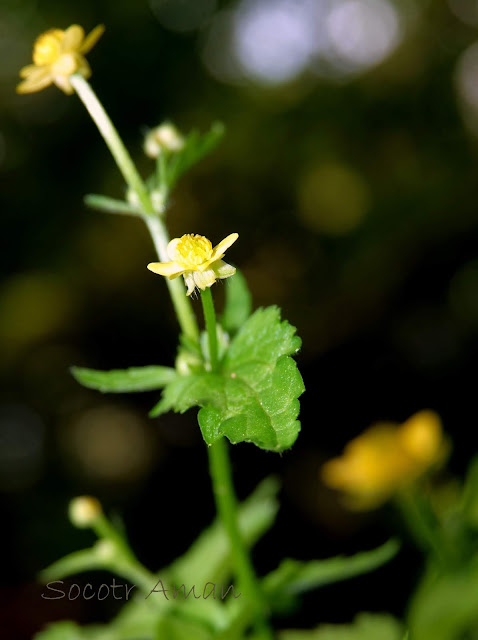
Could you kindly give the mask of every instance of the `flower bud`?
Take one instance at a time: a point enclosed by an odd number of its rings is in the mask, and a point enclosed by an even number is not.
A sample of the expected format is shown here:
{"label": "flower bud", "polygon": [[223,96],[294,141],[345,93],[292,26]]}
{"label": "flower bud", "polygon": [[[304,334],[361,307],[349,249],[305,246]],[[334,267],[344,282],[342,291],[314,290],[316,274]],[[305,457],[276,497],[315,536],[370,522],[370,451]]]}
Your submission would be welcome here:
{"label": "flower bud", "polygon": [[117,550],[114,544],[109,540],[102,539],[98,541],[94,546],[95,551],[98,557],[104,561],[108,561],[114,559],[117,553]]}
{"label": "flower bud", "polygon": [[102,508],[100,503],[96,498],[88,496],[83,496],[72,499],[69,505],[69,518],[73,525],[79,528],[84,528],[91,527],[102,514]]}
{"label": "flower bud", "polygon": [[184,139],[175,126],[170,123],[166,123],[152,129],[145,137],[143,149],[146,155],[154,159],[158,157],[162,151],[166,151],[173,152],[181,150],[184,146]]}
{"label": "flower bud", "polygon": [[153,190],[150,194],[152,206],[157,213],[163,213],[165,209],[165,199],[163,193],[159,190]]}

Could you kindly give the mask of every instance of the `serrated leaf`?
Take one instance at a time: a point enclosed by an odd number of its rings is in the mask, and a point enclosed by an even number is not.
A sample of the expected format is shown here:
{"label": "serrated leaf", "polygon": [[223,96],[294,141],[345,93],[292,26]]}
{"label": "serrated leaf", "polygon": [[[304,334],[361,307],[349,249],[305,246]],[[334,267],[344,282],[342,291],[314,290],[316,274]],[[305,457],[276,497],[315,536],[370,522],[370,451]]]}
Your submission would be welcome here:
{"label": "serrated leaf", "polygon": [[225,130],[223,123],[215,122],[207,133],[201,135],[198,131],[193,131],[186,137],[184,147],[180,150],[174,153],[167,159],[166,170],[166,181],[169,189],[171,190],[182,175],[214,149],[218,145],[224,134]]}
{"label": "serrated leaf", "polygon": [[205,403],[211,402],[223,406],[225,400],[224,395],[224,381],[221,375],[205,372],[183,376],[179,376],[165,387],[161,400],[150,412],[150,417],[156,417],[172,410],[178,413],[182,413],[195,406],[201,406]]}
{"label": "serrated leaf", "polygon": [[107,213],[125,215],[140,216],[143,214],[137,208],[125,201],[115,199],[105,196],[97,194],[89,194],[84,197],[84,201],[87,206],[101,211]]}
{"label": "serrated leaf", "polygon": [[234,276],[226,280],[225,291],[225,304],[223,313],[220,322],[225,331],[231,334],[236,333],[243,325],[250,316],[252,308],[252,297],[245,278],[239,270],[237,270]]}
{"label": "serrated leaf", "polygon": [[279,636],[279,640],[402,640],[403,636],[403,626],[395,619],[390,615],[360,613],[352,624],[344,625],[322,625],[318,629],[309,631],[297,630],[283,631]]}
{"label": "serrated leaf", "polygon": [[243,365],[248,366],[252,363],[268,366],[282,356],[295,354],[301,347],[301,339],[295,334],[296,329],[286,321],[281,321],[280,310],[276,305],[265,308],[260,308],[248,319],[232,342],[224,362],[224,368],[231,372],[235,372]]}
{"label": "serrated leaf", "polygon": [[157,366],[148,366],[144,367],[134,367],[123,370],[118,370],[102,371],[78,367],[72,367],[71,372],[77,381],[84,386],[89,388],[98,390],[104,393],[122,393],[146,391],[160,389],[174,381],[177,377],[177,373],[175,369],[169,367]]}
{"label": "serrated leaf", "polygon": [[300,430],[300,424],[297,419],[300,408],[298,398],[304,391],[302,378],[293,359],[287,356],[282,356],[276,362],[268,365],[257,362],[243,362],[240,367],[234,367],[234,377],[224,378],[224,387],[225,401],[222,407],[207,405],[200,410],[198,418],[203,436],[207,444],[212,444],[224,435],[234,444],[241,442],[250,442],[265,450],[281,451],[290,448],[295,441]]}
{"label": "serrated leaf", "polygon": [[234,338],[224,358],[220,373],[201,372],[179,378],[165,388],[162,399],[153,409],[150,415],[157,416],[170,410],[183,412],[195,406],[202,407],[197,417],[206,443],[211,445],[224,435],[234,444],[248,441],[266,450],[281,451],[290,447],[295,441],[300,430],[298,397],[304,392],[303,382],[295,362],[290,356],[299,350],[301,341],[295,334],[295,328],[280,319],[280,311],[276,306],[258,310],[246,322]]}
{"label": "serrated leaf", "polygon": [[392,539],[383,545],[370,551],[361,552],[349,557],[342,556],[321,560],[305,562],[289,559],[284,560],[277,569],[264,578],[262,587],[272,601],[285,595],[294,595],[332,583],[340,581],[372,571],[391,560],[397,553],[400,547],[399,543]]}
{"label": "serrated leaf", "polygon": [[206,443],[211,444],[224,434],[233,444],[244,441],[254,443],[259,447],[268,450],[282,451],[293,445],[300,430],[300,424],[297,418],[300,408],[298,398],[304,391],[304,384],[295,362],[290,356],[299,350],[302,341],[295,334],[295,328],[286,321],[281,321],[279,307],[272,306],[264,309],[260,308],[250,317],[233,339],[222,364],[222,371],[224,379],[225,404],[221,407],[216,405],[206,406],[199,412],[199,421]]}

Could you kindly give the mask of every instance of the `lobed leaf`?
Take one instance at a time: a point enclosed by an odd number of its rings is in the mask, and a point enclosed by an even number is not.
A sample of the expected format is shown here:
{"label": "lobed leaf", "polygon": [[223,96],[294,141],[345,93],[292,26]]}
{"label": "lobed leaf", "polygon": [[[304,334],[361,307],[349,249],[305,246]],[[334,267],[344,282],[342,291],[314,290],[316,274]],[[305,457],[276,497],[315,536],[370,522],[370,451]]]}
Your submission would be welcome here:
{"label": "lobed leaf", "polygon": [[153,409],[150,415],[157,416],[170,410],[182,413],[195,406],[203,407],[197,415],[204,439],[209,446],[225,435],[232,443],[250,442],[266,450],[282,451],[292,446],[300,430],[298,397],[304,392],[303,382],[295,362],[290,356],[298,351],[301,341],[295,334],[295,328],[280,319],[280,311],[277,307],[258,309],[244,324],[232,341],[224,357],[220,373],[201,372],[177,378],[165,388],[162,399]]}

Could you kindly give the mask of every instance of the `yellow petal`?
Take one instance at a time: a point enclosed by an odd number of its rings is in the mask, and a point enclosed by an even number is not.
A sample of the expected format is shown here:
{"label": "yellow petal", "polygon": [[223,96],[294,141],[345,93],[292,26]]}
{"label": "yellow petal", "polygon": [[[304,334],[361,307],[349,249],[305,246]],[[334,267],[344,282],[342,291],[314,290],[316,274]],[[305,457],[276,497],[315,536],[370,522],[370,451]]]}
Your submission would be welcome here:
{"label": "yellow petal", "polygon": [[223,257],[226,251],[239,237],[237,233],[232,233],[220,242],[213,250],[212,260],[217,260]]}
{"label": "yellow petal", "polygon": [[88,62],[83,56],[79,56],[80,60],[79,58],[77,73],[81,74],[85,79],[87,79],[91,77],[92,73],[91,68]]}
{"label": "yellow petal", "polygon": [[48,67],[39,67],[29,73],[28,77],[16,87],[17,93],[21,94],[37,92],[49,86],[53,81]]}
{"label": "yellow petal", "polygon": [[74,24],[69,27],[64,33],[61,43],[61,51],[63,52],[80,51],[85,36],[84,29],[79,25]]}
{"label": "yellow petal", "polygon": [[208,287],[211,287],[216,281],[216,276],[213,269],[208,270],[203,272],[197,271],[192,272],[194,279],[195,284],[199,289],[204,290]]}
{"label": "yellow petal", "polygon": [[181,238],[174,238],[168,243],[167,248],[167,253],[169,257],[173,260],[177,257],[177,244],[181,242]]}
{"label": "yellow petal", "polygon": [[74,93],[74,89],[70,82],[70,78],[71,77],[67,76],[58,75],[53,78],[53,81],[57,87],[63,91],[67,95],[71,95]]}
{"label": "yellow petal", "polygon": [[231,276],[236,273],[236,268],[230,265],[222,260],[218,260],[212,264],[211,267],[215,274],[216,278],[223,279]]}
{"label": "yellow petal", "polygon": [[196,282],[195,284],[194,276],[192,271],[188,271],[188,272],[183,273],[184,280],[187,288],[187,294],[185,295],[189,296],[193,293],[196,287]]}
{"label": "yellow petal", "polygon": [[183,273],[184,269],[176,262],[173,261],[169,262],[165,262],[149,263],[147,266],[148,269],[154,273],[165,276],[171,279],[176,277]]}
{"label": "yellow petal", "polygon": [[424,410],[415,414],[406,421],[399,429],[399,437],[401,442],[408,454],[425,465],[430,465],[439,460],[443,442],[443,435],[441,421],[438,415],[434,412],[430,410]]}
{"label": "yellow petal", "polygon": [[36,64],[31,64],[24,67],[20,70],[19,74],[21,78],[26,78],[34,71],[39,68]]}
{"label": "yellow petal", "polygon": [[99,39],[103,33],[104,33],[105,29],[104,25],[98,25],[91,31],[85,39],[80,49],[80,53],[85,54],[89,52],[93,47]]}

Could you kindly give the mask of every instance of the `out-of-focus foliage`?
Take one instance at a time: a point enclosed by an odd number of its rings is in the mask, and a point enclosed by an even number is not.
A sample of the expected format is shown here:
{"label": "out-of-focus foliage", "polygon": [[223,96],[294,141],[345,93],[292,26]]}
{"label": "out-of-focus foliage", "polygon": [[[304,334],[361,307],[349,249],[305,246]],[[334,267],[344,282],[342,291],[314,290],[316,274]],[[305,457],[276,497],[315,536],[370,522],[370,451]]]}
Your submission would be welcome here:
{"label": "out-of-focus foliage", "polygon": [[371,614],[361,613],[356,619],[353,624],[347,625],[324,625],[313,631],[289,631],[283,632],[280,636],[280,640],[407,640],[407,636],[404,633],[402,625],[390,616],[386,615]]}

